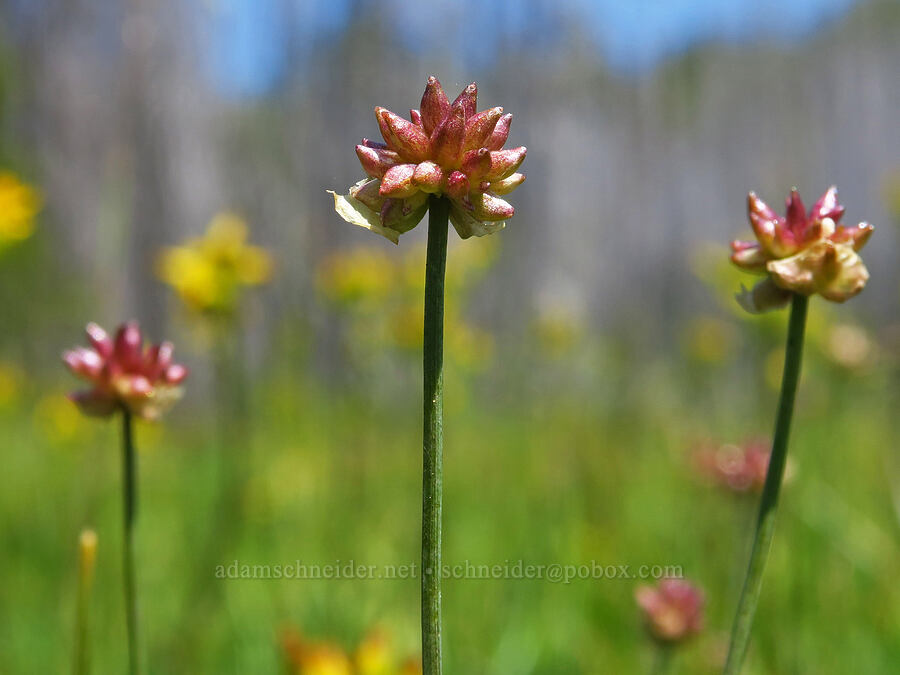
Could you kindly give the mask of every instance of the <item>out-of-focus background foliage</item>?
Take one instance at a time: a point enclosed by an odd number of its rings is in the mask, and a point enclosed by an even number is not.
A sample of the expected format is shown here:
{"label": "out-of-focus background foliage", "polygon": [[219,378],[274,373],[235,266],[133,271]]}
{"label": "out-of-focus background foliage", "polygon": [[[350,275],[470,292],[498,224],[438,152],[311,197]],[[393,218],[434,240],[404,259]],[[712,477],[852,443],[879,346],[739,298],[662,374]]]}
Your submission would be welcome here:
{"label": "out-of-focus background foliage", "polygon": [[[170,337],[192,372],[185,399],[162,425],[140,425],[139,587],[149,672],[279,672],[287,634],[332,641],[349,652],[376,628],[389,636],[398,662],[417,652],[418,581],[216,581],[214,564],[348,561],[379,565],[417,561],[420,487],[420,365],[423,226],[396,247],[338,219],[324,190],[346,188],[362,176],[352,145],[378,132],[371,110],[377,104],[402,113],[418,104],[427,74],[437,74],[452,95],[472,79],[479,83],[481,108],[500,104],[515,115],[510,143],[528,146],[527,183],[510,198],[518,212],[499,236],[451,245],[448,279],[445,554],[448,561],[678,565],[707,591],[707,631],[677,655],[676,672],[717,672],[744,568],[755,499],[717,489],[698,479],[692,453],[701,442],[728,443],[769,434],[779,373],[785,313],[755,319],[740,314],[731,296],[746,278],[728,266],[726,243],[746,231],[745,194],[751,188],[777,206],[794,184],[809,202],[836,182],[850,221],[872,221],[878,229],[863,254],[873,278],[863,294],[845,307],[814,301],[793,446],[794,477],[786,492],[748,669],[752,673],[893,673],[900,661],[898,404],[900,400],[897,227],[900,222],[900,6],[890,0],[455,2],[267,0],[6,1],[0,10],[0,436],[0,673],[60,672],[72,659],[77,532],[89,525],[100,535],[92,641],[97,673],[116,672],[124,662],[120,567],[119,440],[115,424],[83,420],[63,395],[74,384],[57,358],[90,319],[108,326],[135,316],[155,340]],[[638,673],[653,661],[633,601],[636,580],[548,582],[472,580],[445,583],[448,673]],[[201,235],[214,216],[244,219],[251,241],[275,260],[232,313],[201,314],[160,281],[162,250]]]}

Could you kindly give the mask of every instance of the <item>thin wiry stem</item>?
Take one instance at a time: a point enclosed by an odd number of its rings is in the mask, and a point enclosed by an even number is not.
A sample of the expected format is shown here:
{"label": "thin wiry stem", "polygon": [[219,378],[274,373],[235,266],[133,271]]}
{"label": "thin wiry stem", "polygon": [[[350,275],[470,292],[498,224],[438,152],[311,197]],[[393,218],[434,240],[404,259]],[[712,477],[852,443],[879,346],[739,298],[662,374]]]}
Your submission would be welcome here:
{"label": "thin wiry stem", "polygon": [[135,583],[134,527],[137,507],[137,472],[133,433],[132,414],[128,409],[124,409],[122,414],[123,418],[123,510],[124,522],[123,567],[124,591],[126,611],[126,627],[128,639],[129,671],[130,675],[138,675],[140,671],[138,640],[138,618]]}
{"label": "thin wiry stem", "polygon": [[793,413],[795,396],[801,368],[802,353],[808,303],[808,297],[795,293],[792,301],[785,355],[781,392],[770,459],[760,503],[759,513],[749,565],[733,626],[729,651],[723,675],[737,675],[740,671],[746,655],[754,616],[762,584],[764,570],[774,531],[779,493],[785,468],[790,428]]}
{"label": "thin wiry stem", "polygon": [[445,198],[430,196],[425,285],[423,361],[424,397],[422,536],[422,571],[421,602],[423,675],[440,675],[442,669],[441,648],[441,539],[443,429],[442,431],[444,286],[448,232],[449,203]]}

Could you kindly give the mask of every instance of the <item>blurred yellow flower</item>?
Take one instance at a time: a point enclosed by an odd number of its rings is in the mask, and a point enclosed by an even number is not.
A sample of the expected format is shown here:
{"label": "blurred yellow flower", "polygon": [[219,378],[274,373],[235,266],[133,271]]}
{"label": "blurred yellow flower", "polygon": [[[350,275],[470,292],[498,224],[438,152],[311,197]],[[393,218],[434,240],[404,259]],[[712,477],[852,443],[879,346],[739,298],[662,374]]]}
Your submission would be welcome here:
{"label": "blurred yellow flower", "polygon": [[395,311],[390,314],[389,325],[389,336],[394,345],[401,349],[414,351],[420,348],[423,343],[424,309],[421,304],[410,302],[402,305]]}
{"label": "blurred yellow flower", "polygon": [[446,338],[449,352],[459,364],[473,370],[479,370],[489,364],[493,356],[495,345],[493,335],[477,327],[471,325],[461,320],[457,320],[450,326],[446,327]]}
{"label": "blurred yellow flower", "polygon": [[354,675],[350,659],[340,647],[328,642],[307,642],[296,630],[288,629],[282,634],[281,640],[283,653],[291,673],[298,675]]}
{"label": "blurred yellow flower", "polygon": [[542,354],[550,358],[560,358],[572,351],[580,341],[584,333],[584,325],[577,313],[569,308],[562,306],[552,307],[548,306],[540,309],[536,314],[532,324],[532,328]]}
{"label": "blurred yellow flower", "polygon": [[37,190],[31,186],[19,180],[15,174],[3,170],[0,174],[0,250],[30,237],[34,230],[35,218],[41,207],[41,198]]}
{"label": "blurred yellow flower", "polygon": [[184,245],[164,249],[157,260],[157,273],[160,279],[173,287],[180,298],[191,310],[208,313],[229,313],[235,310],[242,287],[263,285],[272,277],[273,261],[265,249],[247,243],[248,229],[246,222],[234,213],[222,212],[215,216],[210,223],[204,236],[187,241]]}
{"label": "blurred yellow flower", "polygon": [[[372,348],[377,340],[403,351],[419,351],[423,342],[423,307],[425,246],[414,246],[402,257],[393,256],[376,247],[367,246],[333,253],[322,262],[317,271],[317,288],[324,298],[349,312],[351,321],[350,336]],[[448,355],[468,368],[480,368],[490,361],[494,350],[493,336],[469,324],[460,314],[468,294],[496,257],[497,243],[489,239],[481,239],[474,243],[452,248],[448,254],[445,293],[445,326]]]}
{"label": "blurred yellow flower", "polygon": [[831,330],[825,344],[825,353],[832,361],[841,366],[850,369],[862,368],[872,363],[876,356],[874,342],[863,328],[853,324],[845,323],[834,326]]}
{"label": "blurred yellow flower", "polygon": [[58,443],[70,442],[84,435],[87,430],[86,422],[78,409],[74,406],[66,395],[60,394],[52,394],[44,397],[35,405],[34,416],[34,422],[37,427],[51,442]]}
{"label": "blurred yellow flower", "polygon": [[19,398],[24,380],[24,374],[22,370],[14,364],[7,362],[0,362],[0,409],[4,409],[12,406]]}
{"label": "blurred yellow flower", "polygon": [[357,675],[392,675],[392,653],[387,639],[384,633],[380,631],[372,631],[357,648],[354,659]]}
{"label": "blurred yellow flower", "polygon": [[395,289],[397,273],[395,264],[389,255],[377,248],[368,246],[334,253],[325,259],[318,267],[316,278],[318,291],[327,299],[338,304],[349,304],[361,302],[374,304],[382,301]]}
{"label": "blurred yellow flower", "polygon": [[339,648],[323,644],[310,648],[306,654],[299,671],[300,675],[351,675],[352,671],[349,659]]}
{"label": "blurred yellow flower", "polygon": [[717,364],[723,363],[733,354],[737,340],[736,330],[733,324],[713,316],[699,316],[691,319],[686,326],[683,337],[684,348],[688,357],[695,361],[704,363]]}

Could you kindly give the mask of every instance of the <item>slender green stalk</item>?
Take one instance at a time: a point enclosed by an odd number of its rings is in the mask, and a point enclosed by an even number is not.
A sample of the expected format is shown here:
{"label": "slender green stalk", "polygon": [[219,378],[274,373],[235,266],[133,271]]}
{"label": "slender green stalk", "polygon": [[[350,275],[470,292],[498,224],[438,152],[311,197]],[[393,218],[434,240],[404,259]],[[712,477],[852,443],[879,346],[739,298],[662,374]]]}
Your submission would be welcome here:
{"label": "slender green stalk", "polygon": [[444,198],[431,195],[430,199],[425,280],[424,333],[423,353],[424,395],[422,538],[422,570],[421,603],[423,675],[439,675],[442,671],[441,648],[441,567],[442,458],[443,442],[442,419],[443,389],[443,340],[444,286],[448,231],[449,202]]}
{"label": "slender green stalk", "polygon": [[764,570],[774,531],[779,493],[785,467],[790,427],[801,366],[804,335],[809,297],[794,293],[791,307],[780,398],[770,459],[762,495],[751,557],[733,626],[729,651],[723,675],[735,675],[739,673],[746,655],[752,624],[761,588]]}
{"label": "slender green stalk", "polygon": [[137,497],[136,475],[137,471],[133,434],[132,413],[126,408],[122,411],[123,421],[123,505],[124,527],[123,560],[123,572],[126,613],[126,627],[128,639],[129,671],[130,675],[136,675],[140,672],[138,642],[138,617],[136,601],[134,551],[134,527],[136,515]]}
{"label": "slender green stalk", "polygon": [[672,659],[673,648],[671,645],[659,644],[656,649],[656,653],[651,673],[654,675],[664,675],[669,671]]}

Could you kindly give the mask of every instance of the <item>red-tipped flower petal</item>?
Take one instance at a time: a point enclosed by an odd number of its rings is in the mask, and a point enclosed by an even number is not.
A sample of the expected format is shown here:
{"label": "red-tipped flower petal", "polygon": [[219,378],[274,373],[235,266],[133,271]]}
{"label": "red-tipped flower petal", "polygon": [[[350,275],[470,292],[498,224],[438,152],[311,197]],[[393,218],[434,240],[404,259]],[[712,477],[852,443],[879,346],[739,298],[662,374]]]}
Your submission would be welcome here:
{"label": "red-tipped flower petal", "polygon": [[418,189],[412,180],[416,166],[415,164],[401,164],[393,167],[386,172],[382,180],[379,191],[382,196],[393,198],[403,198],[413,195]]}
{"label": "red-tipped flower petal", "polygon": [[475,193],[471,197],[474,210],[474,216],[479,220],[492,222],[504,220],[513,216],[515,212],[514,208],[510,204],[504,200],[488,193],[482,194]]}
{"label": "red-tipped flower petal", "polygon": [[874,231],[874,226],[866,222],[862,222],[854,226],[838,226],[831,238],[834,242],[851,243],[854,250],[859,251],[865,244]]}
{"label": "red-tipped flower petal", "polygon": [[465,118],[467,119],[475,115],[477,107],[477,86],[475,82],[472,82],[462,91],[455,101],[451,104],[451,108],[459,103],[462,106],[465,113]]}
{"label": "red-tipped flower petal", "polygon": [[792,189],[790,196],[786,201],[786,221],[788,229],[798,238],[802,237],[807,223],[807,215],[805,207],[797,189]]}
{"label": "red-tipped flower petal", "polygon": [[164,377],[167,382],[171,384],[179,384],[186,378],[189,372],[187,368],[180,364],[171,364],[165,371]]}
{"label": "red-tipped flower petal", "polygon": [[371,177],[376,178],[382,178],[387,170],[403,162],[399,154],[391,150],[371,148],[363,145],[356,145],[356,152],[364,171]]}
{"label": "red-tipped flower petal", "polygon": [[512,119],[513,115],[508,113],[500,117],[485,145],[489,150],[500,150],[506,142],[509,134]]}
{"label": "red-tipped flower petal", "polygon": [[101,357],[108,358],[112,355],[114,346],[112,340],[106,332],[97,323],[89,322],[85,329],[88,338],[94,348]]}
{"label": "red-tipped flower petal", "polygon": [[493,193],[499,196],[505,195],[511,192],[524,182],[526,176],[521,173],[514,173],[506,178],[488,183],[488,182],[482,183],[481,191],[489,190]]}
{"label": "red-tipped flower petal", "polygon": [[463,145],[463,152],[484,147],[495,127],[503,112],[503,108],[499,107],[495,107],[478,113],[467,119],[465,127],[465,135]]}
{"label": "red-tipped flower petal", "polygon": [[811,209],[810,216],[811,220],[820,220],[826,218],[830,218],[836,222],[842,217],[845,210],[838,202],[838,192],[836,186],[831,186],[815,203]]}
{"label": "red-tipped flower petal", "polygon": [[470,190],[470,184],[466,175],[460,171],[454,171],[447,177],[446,194],[452,199],[461,200],[467,196]]}
{"label": "red-tipped flower petal", "polygon": [[413,176],[413,182],[419,190],[429,193],[436,193],[440,191],[443,180],[444,173],[440,166],[433,162],[428,161],[417,164]]}
{"label": "red-tipped flower petal", "polygon": [[465,114],[463,105],[455,102],[447,115],[435,129],[432,135],[433,160],[445,168],[453,168],[458,166],[460,159],[465,130]]}
{"label": "red-tipped flower petal", "polygon": [[480,149],[468,151],[465,155],[460,169],[468,178],[471,184],[478,184],[482,177],[486,176],[491,171],[492,165],[491,152],[484,148],[478,148]]}
{"label": "red-tipped flower petal", "polygon": [[139,327],[137,323],[132,321],[125,324],[118,330],[115,341],[114,350],[114,355],[116,360],[123,370],[128,371],[139,368],[142,362],[142,358],[143,338]]}
{"label": "red-tipped flower petal", "polygon": [[490,152],[491,166],[485,177],[486,180],[492,181],[506,178],[514,173],[524,160],[527,152],[526,148],[524,146],[513,149],[493,151]]}
{"label": "red-tipped flower petal", "polygon": [[426,133],[421,128],[384,108],[379,107],[375,109],[382,133],[388,148],[396,152],[405,159],[415,162],[422,161],[428,158],[430,147],[429,139]]}
{"label": "red-tipped flower petal", "polygon": [[434,130],[449,112],[450,106],[449,100],[440,83],[436,77],[432,76],[428,78],[425,91],[421,100],[420,108],[423,126],[425,133],[431,135]]}

